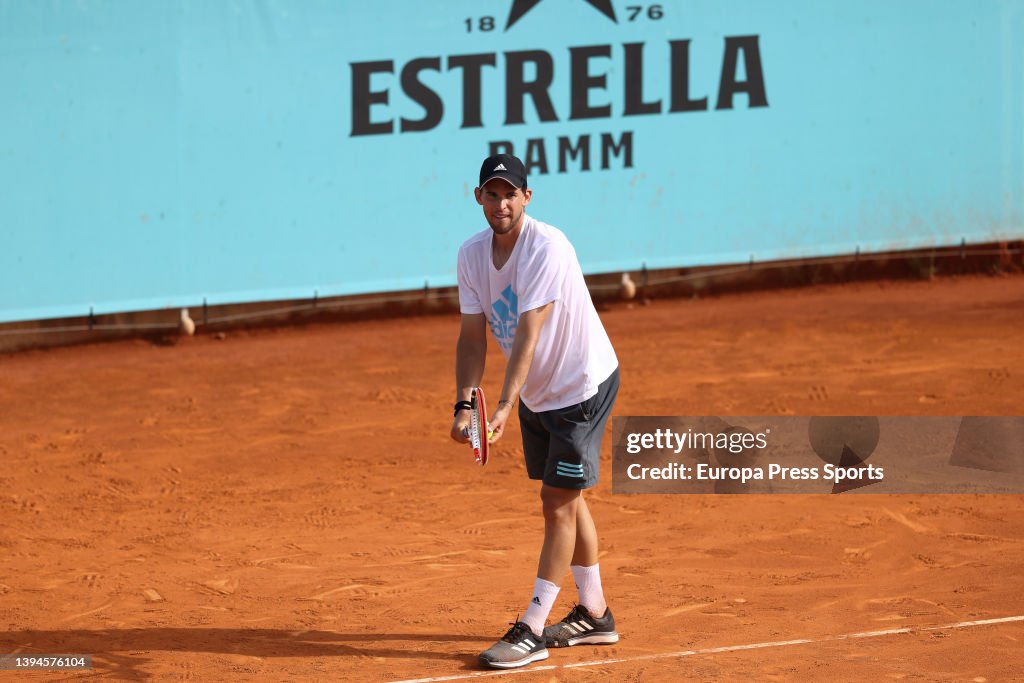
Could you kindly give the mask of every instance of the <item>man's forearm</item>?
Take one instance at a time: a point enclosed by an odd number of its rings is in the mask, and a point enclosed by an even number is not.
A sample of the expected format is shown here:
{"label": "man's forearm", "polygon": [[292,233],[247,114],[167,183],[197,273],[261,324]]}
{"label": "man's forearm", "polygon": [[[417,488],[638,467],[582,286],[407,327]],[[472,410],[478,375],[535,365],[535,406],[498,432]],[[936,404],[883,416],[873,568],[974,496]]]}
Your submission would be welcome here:
{"label": "man's forearm", "polygon": [[457,346],[456,371],[456,378],[457,390],[456,401],[467,401],[471,399],[472,389],[480,384],[484,373],[486,357],[486,343],[482,344],[476,341],[466,340],[460,336]]}
{"label": "man's forearm", "polygon": [[514,403],[527,378],[534,354],[538,335],[533,333],[521,334],[517,333],[513,343],[500,400],[503,401],[507,400]]}

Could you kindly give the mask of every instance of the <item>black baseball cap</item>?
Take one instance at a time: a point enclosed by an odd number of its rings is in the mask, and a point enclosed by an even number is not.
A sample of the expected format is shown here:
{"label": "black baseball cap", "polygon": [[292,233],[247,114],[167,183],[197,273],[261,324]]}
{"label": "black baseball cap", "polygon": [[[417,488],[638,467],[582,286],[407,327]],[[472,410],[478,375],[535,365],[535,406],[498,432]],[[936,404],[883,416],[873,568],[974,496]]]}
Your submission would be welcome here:
{"label": "black baseball cap", "polygon": [[517,188],[525,189],[527,185],[527,177],[526,170],[521,160],[514,156],[505,154],[491,156],[484,160],[480,170],[479,181],[479,188],[494,178],[501,178]]}

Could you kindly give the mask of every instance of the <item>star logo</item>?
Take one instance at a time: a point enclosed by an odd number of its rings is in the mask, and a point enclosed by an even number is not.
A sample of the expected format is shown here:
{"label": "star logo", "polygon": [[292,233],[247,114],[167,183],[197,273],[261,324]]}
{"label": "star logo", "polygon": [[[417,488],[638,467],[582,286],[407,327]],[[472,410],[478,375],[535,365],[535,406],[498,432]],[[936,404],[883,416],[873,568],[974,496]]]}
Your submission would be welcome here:
{"label": "star logo", "polygon": [[[540,0],[514,0],[506,25],[505,31],[507,31],[527,13],[542,1]],[[611,0],[584,0],[616,24],[617,21]]]}

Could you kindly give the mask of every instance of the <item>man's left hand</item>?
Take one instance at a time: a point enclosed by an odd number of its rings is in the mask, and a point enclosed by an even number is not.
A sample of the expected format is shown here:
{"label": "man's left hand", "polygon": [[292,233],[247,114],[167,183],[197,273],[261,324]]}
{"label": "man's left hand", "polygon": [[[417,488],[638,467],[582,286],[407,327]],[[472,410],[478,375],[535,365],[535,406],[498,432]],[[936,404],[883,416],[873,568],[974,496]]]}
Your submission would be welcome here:
{"label": "man's left hand", "polygon": [[488,426],[488,430],[491,434],[489,439],[489,443],[495,443],[503,436],[504,429],[512,411],[513,403],[509,402],[501,401],[491,417]]}

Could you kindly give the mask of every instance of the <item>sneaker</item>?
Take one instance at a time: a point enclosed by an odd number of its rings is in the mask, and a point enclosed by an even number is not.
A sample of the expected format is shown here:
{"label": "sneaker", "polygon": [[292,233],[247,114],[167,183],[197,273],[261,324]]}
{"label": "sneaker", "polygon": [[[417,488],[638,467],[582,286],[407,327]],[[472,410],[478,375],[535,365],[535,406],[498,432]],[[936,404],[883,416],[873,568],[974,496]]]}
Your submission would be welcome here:
{"label": "sneaker", "polygon": [[600,618],[593,617],[585,607],[577,604],[561,622],[548,626],[543,630],[547,647],[568,647],[581,644],[609,644],[618,642],[619,637],[615,629],[614,617],[608,608]]}
{"label": "sneaker", "polygon": [[528,625],[523,622],[516,622],[500,640],[479,655],[480,662],[484,665],[496,668],[514,668],[524,666],[536,661],[547,659],[549,655],[544,643],[544,639],[536,636]]}

